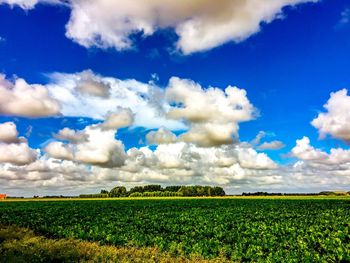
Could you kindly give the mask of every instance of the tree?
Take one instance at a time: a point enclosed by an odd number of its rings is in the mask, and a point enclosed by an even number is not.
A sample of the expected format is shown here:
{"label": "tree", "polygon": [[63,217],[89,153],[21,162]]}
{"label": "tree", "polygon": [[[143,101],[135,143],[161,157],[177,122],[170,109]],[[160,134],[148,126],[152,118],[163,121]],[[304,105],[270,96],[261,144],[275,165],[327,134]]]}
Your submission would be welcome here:
{"label": "tree", "polygon": [[127,191],[125,187],[123,186],[118,186],[116,187],[115,187],[109,192],[109,196],[112,197],[123,197],[127,196]]}
{"label": "tree", "polygon": [[183,186],[177,191],[181,193],[182,193],[183,196],[225,196],[225,192],[224,192],[223,188],[219,187],[203,186],[196,185],[198,186]]}
{"label": "tree", "polygon": [[180,190],[181,186],[166,186],[164,190],[165,191],[174,192],[178,192]]}
{"label": "tree", "polygon": [[221,187],[216,186],[215,188],[214,186],[212,193],[213,191],[213,196],[224,196],[226,195],[224,189]]}
{"label": "tree", "polygon": [[136,193],[134,192],[143,193],[144,191],[144,190],[142,186],[136,186],[134,187],[129,190],[129,194]]}
{"label": "tree", "polygon": [[110,193],[106,190],[102,189],[100,193],[103,194],[108,194]]}
{"label": "tree", "polygon": [[147,185],[143,187],[143,191],[146,192],[153,192],[162,191],[162,189],[161,185]]}

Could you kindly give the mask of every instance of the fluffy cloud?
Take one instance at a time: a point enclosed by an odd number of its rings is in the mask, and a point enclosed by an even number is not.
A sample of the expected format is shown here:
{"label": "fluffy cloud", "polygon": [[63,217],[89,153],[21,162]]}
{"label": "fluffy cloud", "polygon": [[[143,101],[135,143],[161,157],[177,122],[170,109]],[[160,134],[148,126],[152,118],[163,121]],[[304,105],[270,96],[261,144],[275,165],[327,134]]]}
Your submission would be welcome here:
{"label": "fluffy cloud", "polygon": [[151,144],[159,145],[160,144],[166,144],[173,143],[177,141],[177,139],[176,135],[167,129],[163,127],[162,127],[156,131],[152,131],[147,134],[146,137],[148,143]]}
{"label": "fluffy cloud", "polygon": [[18,132],[16,126],[13,122],[8,122],[4,123],[1,123],[0,126],[0,142],[9,143],[16,143],[18,140]]}
{"label": "fluffy cloud", "polygon": [[6,80],[4,75],[0,74],[0,114],[9,115],[21,116],[28,117],[40,117],[56,115],[60,112],[60,107],[58,102],[49,96],[48,90],[44,86],[35,84],[30,85],[23,79],[17,79],[13,82]]}
{"label": "fluffy cloud", "polygon": [[36,160],[37,155],[36,151],[30,148],[26,142],[22,142],[18,143],[14,143],[8,144],[0,143],[0,163],[10,163],[18,165],[24,165],[32,162]]}
{"label": "fluffy cloud", "polygon": [[[262,186],[266,183],[277,184],[282,178],[276,173],[278,166],[265,153],[258,153],[248,144],[238,143],[232,144],[234,137],[238,137],[238,123],[254,118],[255,110],[249,101],[244,90],[229,86],[224,90],[212,87],[205,89],[193,81],[172,78],[165,88],[158,87],[153,83],[141,83],[134,80],[122,80],[97,76],[88,71],[75,74],[54,74],[52,83],[46,86],[50,97],[54,98],[61,104],[62,114],[66,116],[82,116],[100,119],[100,123],[88,126],[82,130],[74,130],[66,127],[53,136],[59,141],[52,141],[44,147],[44,154],[27,162],[9,163],[0,167],[0,181],[7,181],[7,185],[15,185],[24,181],[36,186],[47,187],[65,187],[75,185],[79,182],[94,186],[108,182],[135,183],[159,183],[218,184],[228,186],[234,184],[248,186],[252,184]],[[130,125],[160,128],[148,133],[146,137],[149,143],[158,145],[153,151],[153,147],[132,148],[125,152],[123,143],[115,138],[118,129]],[[108,89],[108,96],[98,96],[81,91],[82,79],[86,82],[87,76],[97,83],[103,83]],[[18,134],[9,125],[5,125],[7,133]],[[181,129],[179,138],[170,130]],[[6,137],[8,141],[16,140],[16,135]],[[196,102],[190,99],[195,96]],[[153,121],[158,118],[157,123]]]}
{"label": "fluffy cloud", "polygon": [[205,90],[198,84],[190,80],[185,80],[174,77],[170,79],[168,88],[166,90],[166,97],[169,102],[176,103],[169,111],[167,117],[178,120],[184,120],[188,122],[190,126],[189,131],[181,135],[180,139],[186,142],[192,142],[202,146],[212,146],[224,144],[229,144],[233,142],[233,136],[238,137],[238,123],[254,119],[256,110],[247,98],[245,90],[229,86],[224,91],[218,88],[211,87]]}
{"label": "fluffy cloud", "polygon": [[281,172],[285,174],[285,183],[292,185],[301,189],[305,188],[306,190],[313,187],[319,191],[324,190],[336,190],[347,189],[350,183],[350,150],[342,149],[343,148],[330,149],[329,153],[325,152],[310,145],[310,141],[306,136],[300,140],[297,140],[297,145],[292,150],[293,155],[298,158],[298,161],[291,166],[285,166]]}
{"label": "fluffy cloud", "polygon": [[310,141],[309,138],[304,136],[302,139],[296,141],[296,145],[292,150],[293,155],[298,158],[304,160],[313,160],[311,161],[324,160],[327,156],[327,154],[321,151],[316,149],[310,145]]}
{"label": "fluffy cloud", "polygon": [[77,82],[77,90],[83,94],[87,95],[100,97],[104,98],[108,98],[110,94],[110,87],[109,83],[103,81],[103,79],[99,78],[93,74],[94,73],[90,70],[86,70],[88,71],[84,71],[78,76],[79,80]]}
{"label": "fluffy cloud", "polygon": [[[24,166],[8,165],[0,165],[0,182],[5,182],[8,187],[18,188],[25,181],[27,186],[39,187],[43,190],[53,191],[58,189],[78,193],[90,188],[97,192],[100,187],[111,187],[117,183],[130,186],[148,183],[179,184],[214,184],[223,186],[228,191],[256,191],[260,189],[270,191],[280,191],[284,189],[291,191],[303,191],[337,189],[333,186],[346,187],[350,182],[350,168],[349,151],[341,149],[334,149],[328,154],[312,147],[307,140],[303,139],[299,144],[299,151],[293,150],[301,158],[292,166],[279,166],[265,154],[256,152],[248,143],[210,147],[200,147],[191,143],[179,142],[159,145],[153,150],[147,147],[129,149],[124,157],[124,163],[119,167],[102,165],[91,160],[85,163],[75,160],[66,160],[50,158],[43,156],[35,162]],[[100,137],[100,131],[95,127],[86,127],[86,130],[94,129]],[[312,153],[310,158],[310,151],[321,152],[317,158]],[[302,154],[303,150],[308,154]]]}
{"label": "fluffy cloud", "polygon": [[64,160],[65,146],[56,142],[54,151],[62,156],[58,159],[48,157],[44,155],[34,162],[23,166],[13,165],[0,165],[0,182],[5,182],[7,187],[17,188],[25,182],[27,187],[39,187],[41,192],[46,189],[54,191],[67,189],[76,193],[93,186],[96,192],[99,187],[104,187],[118,183],[125,185],[129,185],[149,183],[204,184],[217,184],[227,187],[234,185],[245,188],[250,186],[261,187],[274,185],[281,182],[281,176],[277,174],[277,165],[265,155],[238,145],[204,148],[182,142],[160,145],[153,151],[147,147],[129,149],[126,155],[124,164],[119,167],[106,166],[99,163],[89,164],[73,160]]}
{"label": "fluffy cloud", "polygon": [[26,139],[22,137],[18,138],[18,132],[16,126],[13,122],[8,122],[0,124],[0,163],[9,163],[17,165],[25,165],[33,162],[36,160],[38,153],[34,150],[29,147]]}
{"label": "fluffy cloud", "polygon": [[88,140],[88,134],[85,133],[81,131],[76,131],[69,128],[65,128],[61,130],[55,135],[56,138],[61,140],[68,141],[74,144],[84,142]]}
{"label": "fluffy cloud", "polygon": [[279,167],[266,155],[262,153],[257,153],[254,149],[243,147],[239,145],[223,145],[219,147],[199,147],[190,143],[178,142],[159,145],[153,152],[147,146],[139,149],[133,148],[127,152],[128,156],[125,166],[121,167],[119,173],[125,177],[130,177],[136,180],[143,180],[165,182],[205,183],[227,185],[232,183],[241,184],[245,184],[250,180],[254,181],[262,176],[273,176],[273,171]]}
{"label": "fluffy cloud", "polygon": [[[297,140],[297,144],[292,150],[293,155],[303,161],[307,161],[314,164],[326,165],[329,167],[340,166],[346,164],[350,170],[350,150],[346,150],[341,148],[331,148],[329,154],[319,149],[315,149],[314,147],[310,145],[310,141],[308,137],[303,137],[301,140]],[[322,166],[320,167],[326,168],[326,166]]]}
{"label": "fluffy cloud", "polygon": [[124,146],[122,142],[115,139],[115,131],[111,130],[103,130],[97,127],[86,127],[85,131],[89,137],[88,141],[80,144],[77,144],[75,154],[75,160],[79,162],[95,165],[106,167],[118,167],[123,165],[126,157],[125,155]]}
{"label": "fluffy cloud", "polygon": [[[104,120],[107,114],[111,114],[111,118],[115,115],[110,113],[118,112],[120,108],[129,108],[133,114],[133,125],[148,128],[158,128],[163,126],[173,130],[184,129],[186,126],[179,121],[166,119],[166,112],[170,106],[164,99],[164,90],[152,84],[139,82],[135,80],[122,80],[110,77],[103,77],[98,75],[94,75],[89,71],[82,71],[84,72],[73,74],[66,74],[56,73],[51,76],[52,82],[46,86],[52,97],[59,101],[62,108],[61,111],[64,116],[77,117],[86,117],[100,120]],[[93,96],[81,92],[81,80],[88,75],[95,81],[109,87],[109,97]]]}
{"label": "fluffy cloud", "polygon": [[127,127],[133,124],[134,118],[132,111],[129,109],[122,108],[118,108],[116,113],[115,111],[114,113],[111,112],[107,114],[106,119],[101,125],[102,129],[107,129],[105,130],[112,129],[117,129],[125,127]]}
{"label": "fluffy cloud", "polygon": [[239,42],[259,31],[261,23],[269,23],[280,16],[284,7],[291,6],[306,2],[317,2],[317,0],[274,0],[267,3],[259,0],[223,0],[218,3],[211,0],[192,0],[188,1],[156,0],[147,1],[143,0],[133,1],[122,0],[110,1],[98,0],[94,1],[72,0],[71,5],[72,10],[70,19],[67,25],[67,36],[85,47],[97,46],[104,48],[113,47],[119,50],[129,48],[133,45],[130,35],[136,32],[140,32],[145,36],[149,36],[160,28],[172,27],[179,37],[176,47],[186,54],[210,49],[230,41]]}
{"label": "fluffy cloud", "polygon": [[[54,74],[53,83],[41,87],[49,91],[47,97],[56,99],[62,106],[62,115],[97,118],[100,122],[79,130],[64,128],[54,135],[57,141],[52,141],[44,147],[44,153],[30,148],[24,138],[19,137],[14,123],[0,123],[0,185],[15,189],[22,185],[43,189],[69,189],[75,193],[81,189],[97,189],[101,187],[109,187],[117,183],[129,186],[147,183],[180,184],[212,184],[224,186],[229,192],[252,191],[262,190],[269,191],[297,190],[305,187],[320,190],[332,189],[350,184],[350,150],[338,148],[325,151],[313,147],[307,137],[300,139],[291,151],[298,161],[289,165],[279,166],[266,154],[255,150],[275,149],[284,145],[278,141],[260,143],[267,134],[261,131],[251,143],[238,141],[239,123],[253,119],[256,115],[256,109],[249,101],[245,90],[230,86],[223,90],[215,87],[204,88],[190,80],[171,78],[166,88],[158,87],[153,83],[143,83],[132,80],[123,80],[98,76],[89,71],[75,74]],[[118,129],[129,125],[159,128],[146,134],[147,143],[154,145],[148,147],[132,148],[125,152],[123,143],[115,138]],[[341,117],[347,114],[347,96],[345,91],[336,101],[341,111],[328,101],[326,107],[328,112],[323,114],[347,125]],[[108,87],[108,96],[101,96],[81,91],[81,80],[86,81],[87,77]],[[178,136],[173,132],[176,128]]]}
{"label": "fluffy cloud", "polygon": [[63,144],[62,142],[50,142],[44,149],[44,151],[52,157],[52,158],[66,160],[72,160],[74,159],[73,152],[73,147],[70,145]]}
{"label": "fluffy cloud", "polygon": [[264,153],[257,153],[254,149],[250,148],[243,148],[238,150],[238,159],[241,166],[241,167],[246,168],[259,170],[266,169],[273,169],[277,168],[277,165]]}
{"label": "fluffy cloud", "polygon": [[311,123],[314,127],[318,129],[320,134],[321,138],[325,137],[328,134],[335,138],[340,139],[346,141],[350,141],[350,96],[347,95],[347,91],[348,90],[344,89],[337,92],[331,94],[330,98],[324,107],[327,111],[326,113],[320,113],[317,118],[312,121]]}
{"label": "fluffy cloud", "polygon": [[105,130],[97,125],[91,125],[93,126],[88,126],[82,131],[78,131],[85,140],[76,140],[72,143],[65,144],[61,142],[52,142],[47,145],[44,150],[50,157],[58,159],[70,160],[82,163],[104,167],[118,167],[124,164],[126,156],[123,143],[115,139],[115,130]]}
{"label": "fluffy cloud", "polygon": [[258,147],[257,145],[257,149],[262,150],[278,150],[283,148],[286,146],[282,143],[284,142],[278,141],[272,141],[270,142],[265,142],[261,144]]}
{"label": "fluffy cloud", "polygon": [[[332,148],[327,152],[312,146],[308,137],[305,136],[301,139],[296,141],[296,146],[291,150],[292,155],[298,159],[293,165],[284,167],[281,172],[285,175],[286,184],[298,185],[307,188],[314,186],[320,190],[327,190],[346,189],[350,183],[350,150],[341,148]],[[312,121],[312,125],[318,128],[321,138],[329,134],[334,137],[345,141],[349,141],[350,127],[348,124],[350,120],[350,98],[347,94],[345,89],[331,94],[331,97],[324,106],[328,112],[320,113],[317,118]]]}
{"label": "fluffy cloud", "polygon": [[[71,16],[66,28],[66,36],[83,46],[88,47],[96,46],[102,48],[113,48],[120,50],[131,48],[134,44],[130,36],[135,33],[140,33],[144,36],[152,35],[156,30],[172,27],[179,37],[176,47],[185,54],[196,52],[205,51],[231,41],[240,42],[260,31],[261,24],[269,23],[283,15],[283,8],[309,2],[318,2],[318,0],[275,0],[271,1],[251,0],[223,0],[216,2],[209,0],[139,0],[135,1],[121,0],[108,1],[102,0],[70,0],[69,2],[60,0],[0,0],[0,3],[16,4],[25,9],[33,8],[39,1],[60,4],[65,4],[71,8]],[[93,90],[97,86],[93,85]]]}
{"label": "fluffy cloud", "polygon": [[[197,143],[202,146],[211,146],[232,143],[233,136],[238,137],[238,123],[253,119],[256,114],[255,108],[249,101],[245,90],[229,86],[223,92],[221,89],[212,87],[205,89],[198,84],[190,80],[181,79],[174,77],[169,80],[169,84],[164,88],[156,86],[152,83],[144,83],[133,80],[122,80],[94,75],[89,71],[73,74],[52,74],[52,83],[47,85],[50,95],[60,103],[63,116],[86,117],[102,120],[106,118],[101,127],[105,129],[116,129],[131,125],[152,129],[163,127],[169,130],[186,130],[188,125],[191,129],[180,136],[180,140]],[[109,97],[93,96],[82,94],[79,89],[82,78],[86,78],[86,74],[90,78],[109,87]]]}
{"label": "fluffy cloud", "polygon": [[7,164],[3,165],[0,164],[0,180],[3,189],[10,189],[11,193],[15,189],[21,189],[20,191],[25,193],[29,191],[30,195],[38,191],[38,194],[42,194],[46,193],[52,195],[53,193],[62,194],[62,191],[74,191],[80,189],[75,193],[81,193],[82,188],[88,188],[93,185],[98,187],[98,181],[89,179],[92,174],[89,167],[77,164],[70,161],[53,159],[42,156],[40,159],[30,164],[22,166],[10,165]]}

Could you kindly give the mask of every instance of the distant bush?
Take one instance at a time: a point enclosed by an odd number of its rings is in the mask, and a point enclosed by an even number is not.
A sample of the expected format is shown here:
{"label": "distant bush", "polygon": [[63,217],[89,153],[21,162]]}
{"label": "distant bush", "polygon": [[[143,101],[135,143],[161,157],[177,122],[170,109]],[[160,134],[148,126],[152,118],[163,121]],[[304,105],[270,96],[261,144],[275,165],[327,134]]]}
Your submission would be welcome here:
{"label": "distant bush", "polygon": [[107,198],[109,197],[108,194],[83,194],[79,195],[79,198]]}
{"label": "distant bush", "polygon": [[135,192],[129,195],[129,197],[172,197],[183,196],[181,192],[177,192],[163,191],[165,192],[160,191],[157,191],[153,192],[145,192],[141,193],[139,192]]}
{"label": "distant bush", "polygon": [[143,194],[139,192],[135,192],[131,194],[130,193],[129,197],[142,197]]}
{"label": "distant bush", "polygon": [[224,192],[223,188],[219,187],[203,186],[183,186],[177,191],[180,192],[184,195],[182,196],[225,196],[225,192]]}

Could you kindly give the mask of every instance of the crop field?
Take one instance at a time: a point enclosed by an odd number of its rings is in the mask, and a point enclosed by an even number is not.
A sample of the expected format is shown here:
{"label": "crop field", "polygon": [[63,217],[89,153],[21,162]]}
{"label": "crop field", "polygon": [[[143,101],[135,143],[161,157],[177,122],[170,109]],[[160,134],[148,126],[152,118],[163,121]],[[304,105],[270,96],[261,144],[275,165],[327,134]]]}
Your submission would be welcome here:
{"label": "crop field", "polygon": [[224,258],[230,261],[245,262],[249,261],[274,262],[350,262],[350,199],[344,198],[334,199],[290,198],[180,198],[175,199],[111,200],[90,200],[23,202],[0,202],[0,226],[14,225],[31,229],[36,233],[51,239],[71,238],[97,242],[102,245],[111,245],[119,247],[145,248],[153,247],[177,257],[188,257],[196,255],[204,259]]}

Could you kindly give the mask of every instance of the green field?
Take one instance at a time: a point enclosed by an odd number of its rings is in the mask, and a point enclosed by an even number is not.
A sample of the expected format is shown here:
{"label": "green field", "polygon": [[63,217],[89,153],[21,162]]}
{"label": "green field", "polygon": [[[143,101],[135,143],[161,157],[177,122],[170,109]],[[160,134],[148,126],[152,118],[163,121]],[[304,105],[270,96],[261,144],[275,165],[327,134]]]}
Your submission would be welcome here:
{"label": "green field", "polygon": [[31,229],[36,233],[51,239],[71,238],[97,242],[102,245],[111,245],[119,247],[140,248],[156,248],[175,257],[188,257],[198,256],[204,259],[224,258],[230,261],[293,262],[350,262],[350,198],[298,198],[189,198],[126,200],[86,200],[23,202],[0,202],[0,225],[15,225]]}

